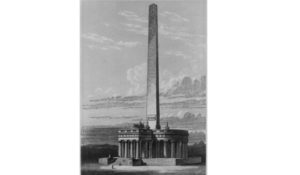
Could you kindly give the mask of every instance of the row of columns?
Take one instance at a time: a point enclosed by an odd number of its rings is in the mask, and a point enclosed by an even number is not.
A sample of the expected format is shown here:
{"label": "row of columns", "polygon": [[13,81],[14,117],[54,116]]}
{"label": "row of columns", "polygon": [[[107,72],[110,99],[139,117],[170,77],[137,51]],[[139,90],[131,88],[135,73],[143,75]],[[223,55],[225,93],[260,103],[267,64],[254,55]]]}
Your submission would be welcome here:
{"label": "row of columns", "polygon": [[132,158],[181,158],[186,159],[188,156],[188,149],[187,142],[177,141],[151,141],[144,140],[146,141],[129,140],[125,141],[121,140],[123,141],[119,141],[119,157]]}
{"label": "row of columns", "polygon": [[141,142],[139,141],[134,140],[132,141],[119,141],[119,149],[118,154],[119,152],[119,157],[136,158],[140,158],[141,152]]}

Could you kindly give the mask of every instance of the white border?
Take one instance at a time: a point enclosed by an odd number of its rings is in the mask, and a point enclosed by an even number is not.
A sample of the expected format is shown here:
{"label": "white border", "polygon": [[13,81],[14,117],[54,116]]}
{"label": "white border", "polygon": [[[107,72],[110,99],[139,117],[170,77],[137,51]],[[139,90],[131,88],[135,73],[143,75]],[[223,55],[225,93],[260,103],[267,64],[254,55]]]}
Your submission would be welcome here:
{"label": "white border", "polygon": [[[299,134],[300,130],[299,124],[300,74],[300,55],[299,48],[300,44],[299,1],[254,0],[250,1],[232,0],[208,0],[208,166],[208,175],[228,174],[233,175],[265,175],[300,174],[299,164],[300,150]],[[79,174],[79,34],[79,2],[70,0],[54,0],[48,1],[32,0],[1,1],[0,12],[0,47],[0,77],[1,82],[0,91],[1,112],[0,123],[0,154],[1,174],[7,175],[12,174],[50,175],[57,174]]]}

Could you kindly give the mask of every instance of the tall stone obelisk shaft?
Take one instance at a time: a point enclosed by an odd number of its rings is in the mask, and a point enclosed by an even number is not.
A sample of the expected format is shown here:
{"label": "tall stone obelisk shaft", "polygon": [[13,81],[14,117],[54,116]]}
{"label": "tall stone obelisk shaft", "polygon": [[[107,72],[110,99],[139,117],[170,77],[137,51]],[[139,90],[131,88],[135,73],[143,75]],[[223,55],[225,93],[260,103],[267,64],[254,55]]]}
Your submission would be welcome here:
{"label": "tall stone obelisk shaft", "polygon": [[149,7],[149,21],[148,42],[148,47],[147,80],[147,120],[149,125],[151,129],[160,129],[160,119],[159,98],[159,72],[158,51],[158,30],[157,9],[157,5],[152,3]]}

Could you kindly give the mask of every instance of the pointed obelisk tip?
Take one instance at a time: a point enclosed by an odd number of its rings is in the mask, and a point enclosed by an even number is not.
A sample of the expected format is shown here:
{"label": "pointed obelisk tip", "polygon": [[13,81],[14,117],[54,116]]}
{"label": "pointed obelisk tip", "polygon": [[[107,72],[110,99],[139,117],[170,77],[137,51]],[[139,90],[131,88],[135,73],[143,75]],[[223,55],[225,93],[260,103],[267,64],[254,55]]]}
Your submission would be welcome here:
{"label": "pointed obelisk tip", "polygon": [[155,7],[157,7],[157,4],[153,3],[149,5],[150,8],[154,6]]}

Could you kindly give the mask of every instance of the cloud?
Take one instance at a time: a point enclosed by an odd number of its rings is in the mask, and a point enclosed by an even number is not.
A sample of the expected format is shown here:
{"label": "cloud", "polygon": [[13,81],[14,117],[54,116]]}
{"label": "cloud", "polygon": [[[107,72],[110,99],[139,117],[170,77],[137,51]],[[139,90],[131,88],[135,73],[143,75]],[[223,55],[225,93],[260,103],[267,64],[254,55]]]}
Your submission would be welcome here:
{"label": "cloud", "polygon": [[190,56],[186,54],[181,51],[177,51],[169,50],[170,51],[166,51],[165,54],[168,55],[174,56],[181,57],[186,60],[186,59],[190,59]]}
{"label": "cloud", "polygon": [[87,46],[92,49],[111,50],[122,50],[122,48],[132,48],[137,46],[142,43],[135,41],[116,41],[112,39],[105,36],[102,36],[95,33],[87,33],[82,35],[83,38],[92,42],[93,43]]}
{"label": "cloud", "polygon": [[[162,13],[159,14],[164,17],[169,21],[172,22],[167,24],[161,21],[160,20],[158,28],[159,32],[159,35],[161,35],[173,40],[179,40],[184,41],[188,44],[197,37],[204,37],[201,35],[195,34],[189,31],[189,29],[185,26],[180,23],[181,22],[189,22],[189,19],[183,17],[175,13],[166,11]],[[140,17],[135,13],[131,11],[121,11],[123,12],[119,12],[119,15],[126,17],[127,20],[135,23],[123,23],[124,29],[131,32],[142,35],[148,35],[148,26],[146,26],[148,22],[145,17]]]}
{"label": "cloud", "polygon": [[130,83],[133,86],[128,90],[128,94],[126,95],[141,95],[145,94],[146,90],[146,63],[142,63],[142,64],[134,66],[134,67],[128,69],[127,72],[127,79]]}
{"label": "cloud", "polygon": [[[188,30],[186,27],[182,26],[168,25],[161,22],[158,27],[159,33],[160,36],[164,36],[170,39],[175,40],[180,40],[189,43],[190,41],[195,39],[195,37],[203,37],[200,35],[194,34],[188,31]],[[138,34],[147,36],[148,34],[148,29],[146,26],[138,24],[128,23],[124,23],[121,25],[123,25],[125,30]]]}
{"label": "cloud", "polygon": [[117,46],[102,46],[92,45],[87,46],[92,49],[96,49],[107,50],[121,50],[121,48]]}
{"label": "cloud", "polygon": [[202,78],[206,76],[204,76],[200,78],[199,79],[186,76],[184,77],[179,79],[178,77],[177,80],[174,81],[174,79],[170,79],[172,83],[169,87],[163,87],[165,88],[163,92],[162,90],[163,95],[167,96],[178,95],[183,95],[187,97],[193,97],[198,96],[205,91],[206,85],[206,79]]}
{"label": "cloud", "polygon": [[162,35],[170,39],[175,40],[179,40],[183,41],[187,44],[191,44],[191,41],[196,41],[194,40],[198,38],[202,38],[205,37],[190,30],[192,29],[188,27],[184,24],[182,23],[186,23],[190,21],[189,19],[182,16],[178,14],[173,12],[166,11],[159,14],[161,16],[166,19],[163,19],[164,22],[160,22],[159,25],[159,31],[160,35]]}
{"label": "cloud", "polygon": [[134,42],[128,42],[124,41],[120,41],[116,44],[119,46],[130,47],[134,47],[138,45],[139,44],[141,43],[136,41]]}
{"label": "cloud", "polygon": [[183,67],[177,71],[176,75],[173,75],[173,77],[181,77],[181,78],[185,76],[195,77],[199,77],[200,75],[204,75],[206,69],[203,69],[206,65],[205,66],[206,62],[204,61],[204,57],[203,53],[199,52],[193,52],[185,50],[186,51],[174,50],[168,50],[162,53],[166,56],[164,57],[176,57],[180,58],[186,62],[186,66]]}
{"label": "cloud", "polygon": [[190,33],[187,28],[183,26],[165,25],[167,24],[160,23],[159,26],[159,34],[160,34],[169,38],[173,40],[177,40],[188,41],[195,40],[195,37],[202,37],[201,35]]}
{"label": "cloud", "polygon": [[114,42],[114,40],[105,36],[101,36],[95,33],[86,33],[88,34],[83,34],[82,37],[89,40],[99,43]]}
{"label": "cloud", "polygon": [[159,14],[160,15],[163,17],[167,17],[170,21],[177,22],[189,22],[190,20],[181,16],[176,13],[167,11],[164,12]]}
{"label": "cloud", "polygon": [[131,11],[122,11],[118,13],[120,15],[126,18],[127,20],[132,21],[144,23],[148,23],[147,22],[146,18],[138,16],[137,14]]}
{"label": "cloud", "polygon": [[102,24],[106,27],[110,27],[112,25],[108,23],[104,23]]}
{"label": "cloud", "polygon": [[162,93],[166,93],[171,89],[177,84],[179,83],[177,82],[180,82],[183,77],[179,76],[175,77],[171,77],[167,79],[163,80],[160,81],[160,92]]}
{"label": "cloud", "polygon": [[133,32],[137,34],[146,35],[147,35],[147,28],[143,26],[136,24],[127,23],[122,25],[125,27],[125,30]]}
{"label": "cloud", "polygon": [[89,96],[90,99],[98,98],[102,98],[111,97],[118,96],[118,95],[114,89],[110,87],[109,88],[103,89],[104,88],[99,88],[95,89],[94,93],[90,95]]}
{"label": "cloud", "polygon": [[190,57],[188,58],[189,60],[190,66],[184,68],[175,73],[170,72],[168,69],[163,70],[161,74],[160,75],[160,92],[165,93],[179,86],[183,79],[187,77],[191,79],[193,81],[197,79],[202,81],[201,78],[206,74],[198,67],[201,66],[200,61],[201,60],[196,60],[180,51],[176,52],[177,51],[169,51],[170,54],[173,55],[172,54],[184,57]]}
{"label": "cloud", "polygon": [[[205,35],[201,35],[191,32],[188,27],[185,26],[181,23],[186,23],[190,21],[189,19],[182,16],[174,12],[166,11],[163,12],[158,14],[163,18],[159,23],[158,29],[159,31],[159,35],[160,35],[172,40],[178,40],[186,42],[184,43],[190,45],[194,45],[193,41],[197,38],[203,38],[204,36]],[[148,25],[147,27],[148,20],[144,17],[140,16],[134,12],[130,11],[120,11],[118,14],[121,16],[125,17],[128,21],[133,23],[123,23],[124,29],[133,33],[141,35],[148,35]],[[167,22],[169,23],[164,23]]]}

